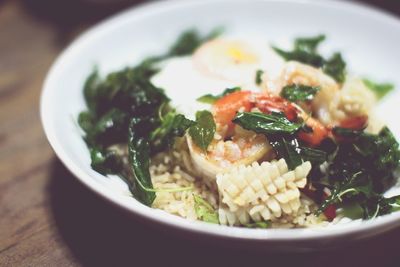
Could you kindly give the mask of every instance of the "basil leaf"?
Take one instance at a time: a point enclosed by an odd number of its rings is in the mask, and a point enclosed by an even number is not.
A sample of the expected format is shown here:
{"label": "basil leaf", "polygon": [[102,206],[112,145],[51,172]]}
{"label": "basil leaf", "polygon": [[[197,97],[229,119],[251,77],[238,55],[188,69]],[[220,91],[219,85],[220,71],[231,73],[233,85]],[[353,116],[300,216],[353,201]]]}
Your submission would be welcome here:
{"label": "basil leaf", "polygon": [[257,70],[256,75],[255,81],[256,85],[260,85],[262,82],[262,76],[264,73],[264,71],[262,70]]}
{"label": "basil leaf", "polygon": [[218,214],[208,202],[201,197],[197,195],[193,195],[194,199],[194,207],[196,214],[198,218],[199,219],[205,222],[217,224],[219,224],[219,219]]}
{"label": "basil leaf", "polygon": [[274,134],[293,134],[299,130],[302,124],[294,123],[290,121],[281,113],[264,114],[257,112],[240,112],[234,117],[233,122],[239,125],[244,129],[253,131],[257,133],[269,135]]}
{"label": "basil leaf", "polygon": [[347,128],[338,127],[334,127],[332,130],[332,132],[336,135],[342,136],[345,137],[354,138],[358,137],[363,134],[364,129],[358,130],[351,129]]}
{"label": "basil leaf", "polygon": [[298,149],[300,152],[301,157],[303,161],[309,161],[313,164],[311,165],[319,165],[327,161],[328,159],[328,153],[320,149],[317,149],[303,146],[299,146]]}
{"label": "basil leaf", "polygon": [[266,229],[271,227],[271,222],[267,221],[263,221],[261,222],[257,222],[244,224],[243,226],[247,228],[255,228]]}
{"label": "basil leaf", "polygon": [[346,71],[346,64],[343,59],[340,53],[335,53],[330,59],[326,59],[318,53],[318,47],[321,42],[325,40],[325,35],[319,35],[319,36],[308,38],[296,38],[294,45],[294,49],[291,51],[286,51],[273,46],[273,49],[282,57],[288,61],[296,61],[313,66],[317,68],[321,68],[325,73],[335,79],[337,82],[342,83],[345,81]]}
{"label": "basil leaf", "polygon": [[171,47],[168,53],[168,57],[189,55],[193,53],[201,44],[209,40],[213,39],[217,37],[222,33],[223,29],[221,28],[216,28],[207,35],[205,36],[201,36],[198,31],[194,30],[194,29],[183,32],[178,38],[178,40]]}
{"label": "basil leaf", "polygon": [[206,151],[209,145],[212,141],[213,140],[216,129],[216,125],[213,116],[210,111],[204,110],[202,111],[198,111],[196,114],[196,124],[189,128],[189,133],[193,140],[195,144],[199,147],[204,151]]}
{"label": "basil leaf", "polygon": [[271,136],[270,138],[269,136],[269,141],[274,150],[278,157],[279,158],[284,158],[290,170],[293,170],[303,162],[301,157],[300,152],[298,149],[299,145],[297,139],[287,139],[283,137]]}
{"label": "basil leaf", "polygon": [[202,96],[197,99],[197,101],[208,104],[212,104],[216,102],[219,99],[227,95],[241,90],[241,88],[239,87],[235,87],[231,88],[228,88],[223,91],[224,92],[218,95],[207,94]]}
{"label": "basil leaf", "polygon": [[175,137],[181,137],[185,134],[187,129],[188,129],[195,124],[195,122],[186,118],[183,114],[178,114],[173,110],[165,115],[160,126],[153,131],[150,135],[150,141],[152,148],[152,154],[156,153],[171,147],[174,142]]}
{"label": "basil leaf", "polygon": [[346,64],[343,59],[340,53],[335,53],[330,59],[326,60],[324,65],[323,67],[323,71],[330,76],[334,78],[337,82],[342,83],[345,81],[346,75]]}
{"label": "basil leaf", "polygon": [[281,92],[280,95],[284,98],[292,102],[301,101],[309,101],[313,99],[315,94],[322,88],[318,87],[314,87],[296,84],[292,84],[294,85],[289,85],[284,87]]}
{"label": "basil leaf", "polygon": [[316,53],[318,47],[320,43],[324,41],[326,38],[326,36],[324,35],[317,35],[319,36],[304,38],[299,38],[295,39],[295,45],[294,43],[295,49],[295,50],[304,51],[311,53]]}
{"label": "basil leaf", "polygon": [[374,92],[378,99],[380,99],[382,98],[393,90],[395,89],[394,85],[389,83],[377,83],[367,79],[364,79],[363,81],[366,86],[372,91]]}
{"label": "basil leaf", "polygon": [[123,168],[121,159],[118,157],[114,151],[104,150],[101,149],[97,147],[91,147],[90,150],[91,163],[91,167],[98,172],[102,174],[115,174],[119,173],[122,169]]}
{"label": "basil leaf", "polygon": [[305,51],[299,50],[289,51],[285,51],[276,47],[272,47],[275,51],[276,52],[287,61],[296,61],[309,65],[313,66],[318,68],[323,66],[324,62],[324,58],[321,56],[317,54],[312,53]]}
{"label": "basil leaf", "polygon": [[153,189],[149,168],[150,162],[150,146],[149,142],[146,137],[140,135],[139,129],[143,130],[146,126],[147,122],[144,120],[133,118],[130,123],[129,128],[128,150],[129,160],[134,179],[128,179],[129,183],[129,187],[134,197],[147,206],[151,206],[156,196],[155,193],[147,189]]}

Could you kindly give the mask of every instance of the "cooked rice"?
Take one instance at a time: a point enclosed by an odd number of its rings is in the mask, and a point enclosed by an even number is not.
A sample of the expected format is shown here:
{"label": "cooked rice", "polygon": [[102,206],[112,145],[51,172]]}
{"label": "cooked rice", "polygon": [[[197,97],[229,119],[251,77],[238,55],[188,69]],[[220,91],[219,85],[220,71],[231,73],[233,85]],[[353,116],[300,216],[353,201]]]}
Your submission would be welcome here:
{"label": "cooked rice", "polygon": [[[241,223],[237,223],[237,214],[233,213],[226,204],[221,201],[216,186],[211,188],[205,184],[203,180],[199,176],[194,173],[189,153],[186,146],[181,143],[178,149],[168,153],[163,153],[154,158],[150,170],[154,187],[161,190],[157,192],[153,207],[163,210],[167,212],[193,221],[198,219],[194,207],[194,194],[199,195],[212,205],[218,212],[222,224],[228,224],[225,218],[230,217],[230,220],[236,221],[231,225],[241,225]],[[279,216],[271,216],[270,220],[272,228],[287,228],[319,226],[328,224],[323,215],[318,217],[313,214],[317,206],[312,200],[301,194],[300,200],[297,208],[288,214],[284,212]],[[251,219],[247,212],[246,219],[240,220],[243,222],[260,221],[255,214]],[[179,189],[175,192],[163,192],[162,189]],[[257,213],[257,207],[253,207],[252,213]],[[193,187],[189,190],[178,190],[181,188],[186,188]],[[285,166],[280,166],[281,169]]]}

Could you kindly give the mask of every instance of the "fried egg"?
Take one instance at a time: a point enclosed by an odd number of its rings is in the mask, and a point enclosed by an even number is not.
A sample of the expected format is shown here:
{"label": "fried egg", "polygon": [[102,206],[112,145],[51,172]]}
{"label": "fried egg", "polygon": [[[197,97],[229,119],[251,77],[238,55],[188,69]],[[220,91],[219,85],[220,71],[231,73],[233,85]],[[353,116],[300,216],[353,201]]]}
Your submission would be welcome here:
{"label": "fried egg", "polygon": [[261,90],[256,84],[256,74],[258,70],[263,70],[264,76],[273,77],[278,77],[284,65],[284,61],[265,43],[247,39],[218,38],[207,42],[202,45],[196,50],[192,56],[176,57],[167,60],[162,63],[160,72],[152,78],[152,83],[156,86],[164,89],[166,94],[171,100],[171,104],[180,112],[193,120],[196,110],[209,109],[207,104],[199,103],[196,99],[206,94],[211,94],[216,95],[220,94],[227,88],[240,87],[244,90],[260,91]]}

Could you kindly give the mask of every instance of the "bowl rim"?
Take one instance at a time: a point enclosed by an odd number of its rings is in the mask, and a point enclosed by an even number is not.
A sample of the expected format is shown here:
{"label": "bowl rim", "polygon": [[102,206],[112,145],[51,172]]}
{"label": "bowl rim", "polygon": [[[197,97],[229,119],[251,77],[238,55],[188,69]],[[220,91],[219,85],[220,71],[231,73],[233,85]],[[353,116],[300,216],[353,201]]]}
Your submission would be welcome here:
{"label": "bowl rim", "polygon": [[44,81],[40,98],[40,115],[43,128],[48,141],[58,157],[72,174],[82,183],[93,191],[113,204],[133,214],[160,224],[194,233],[224,238],[258,241],[290,241],[315,240],[324,238],[349,236],[367,232],[381,231],[385,231],[400,225],[400,212],[380,217],[376,219],[352,225],[336,225],[327,230],[323,228],[279,229],[251,229],[218,225],[201,222],[195,222],[164,212],[158,212],[154,209],[146,206],[137,201],[124,201],[123,197],[116,197],[108,188],[92,179],[90,175],[76,165],[73,159],[67,155],[50,122],[52,117],[51,112],[48,112],[51,106],[51,95],[57,81],[57,76],[63,74],[62,67],[65,62],[74,57],[74,53],[81,47],[90,42],[100,31],[108,31],[114,27],[118,27],[123,23],[134,19],[138,20],[142,17],[174,9],[178,7],[196,5],[207,5],[212,3],[253,2],[275,2],[291,4],[304,4],[351,11],[371,17],[400,28],[400,19],[388,12],[373,8],[365,4],[344,1],[328,0],[323,1],[307,0],[201,0],[168,0],[141,4],[116,14],[90,28],[80,35],[60,54],[52,65]]}

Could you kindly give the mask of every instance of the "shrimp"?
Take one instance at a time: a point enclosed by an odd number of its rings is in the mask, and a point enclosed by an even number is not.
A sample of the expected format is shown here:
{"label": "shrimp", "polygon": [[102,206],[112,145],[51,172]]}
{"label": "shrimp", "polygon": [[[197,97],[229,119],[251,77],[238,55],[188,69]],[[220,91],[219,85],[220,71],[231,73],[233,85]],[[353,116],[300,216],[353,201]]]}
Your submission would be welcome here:
{"label": "shrimp", "polygon": [[204,179],[209,185],[215,184],[216,175],[224,172],[233,166],[242,165],[248,165],[263,159],[267,159],[272,149],[265,137],[265,136],[244,130],[239,126],[235,126],[232,132],[232,136],[228,140],[224,140],[224,137],[219,134],[226,132],[223,126],[218,125],[219,129],[212,142],[209,146],[206,153],[194,144],[190,136],[187,136],[187,141],[194,168]]}
{"label": "shrimp", "polygon": [[216,175],[223,172],[232,166],[243,165],[248,165],[254,162],[266,159],[272,159],[274,155],[272,148],[264,135],[245,130],[239,126],[232,123],[232,121],[238,111],[247,112],[255,110],[266,113],[277,112],[283,112],[288,118],[295,119],[297,116],[295,107],[287,101],[277,96],[273,96],[263,93],[256,93],[248,91],[238,91],[225,96],[214,103],[212,109],[213,115],[217,125],[217,132],[212,142],[205,153],[194,144],[188,135],[187,141],[193,164],[198,173],[211,182],[215,182]]}

